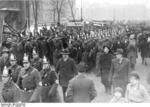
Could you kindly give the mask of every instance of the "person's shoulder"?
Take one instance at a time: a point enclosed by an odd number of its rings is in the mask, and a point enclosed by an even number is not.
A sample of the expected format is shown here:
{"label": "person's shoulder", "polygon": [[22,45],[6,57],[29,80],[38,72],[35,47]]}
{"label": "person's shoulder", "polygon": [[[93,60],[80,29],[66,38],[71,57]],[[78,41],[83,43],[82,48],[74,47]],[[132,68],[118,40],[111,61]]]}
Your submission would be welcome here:
{"label": "person's shoulder", "polygon": [[75,83],[77,79],[76,75],[75,77],[69,80],[69,84],[73,85],[73,83]]}

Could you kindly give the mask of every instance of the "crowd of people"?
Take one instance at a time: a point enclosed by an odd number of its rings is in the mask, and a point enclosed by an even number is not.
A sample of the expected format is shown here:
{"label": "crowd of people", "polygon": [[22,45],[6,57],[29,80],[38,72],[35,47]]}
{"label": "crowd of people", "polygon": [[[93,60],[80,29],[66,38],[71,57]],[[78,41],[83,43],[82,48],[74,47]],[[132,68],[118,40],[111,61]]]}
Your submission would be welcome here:
{"label": "crowd of people", "polygon": [[142,64],[147,65],[147,60],[146,60],[149,56],[150,44],[150,38],[149,36],[150,32],[146,31],[141,31],[137,33],[133,32],[129,33],[127,32],[125,27],[120,30],[116,30],[108,29],[88,32],[80,31],[78,28],[78,32],[72,32],[65,29],[61,30],[56,28],[52,28],[48,31],[44,26],[41,31],[34,34],[30,33],[25,35],[21,34],[11,35],[3,42],[0,48],[1,49],[0,66],[0,80],[2,85],[1,94],[1,102],[91,102],[97,95],[94,82],[86,76],[86,72],[87,73],[93,72],[94,67],[96,69],[95,73],[97,77],[101,77],[101,81],[105,88],[105,92],[110,95],[114,93],[114,96],[110,102],[128,102],[139,103],[149,101],[149,95],[146,89],[139,83],[140,79],[139,75],[134,73],[136,60],[140,51],[142,59]]}

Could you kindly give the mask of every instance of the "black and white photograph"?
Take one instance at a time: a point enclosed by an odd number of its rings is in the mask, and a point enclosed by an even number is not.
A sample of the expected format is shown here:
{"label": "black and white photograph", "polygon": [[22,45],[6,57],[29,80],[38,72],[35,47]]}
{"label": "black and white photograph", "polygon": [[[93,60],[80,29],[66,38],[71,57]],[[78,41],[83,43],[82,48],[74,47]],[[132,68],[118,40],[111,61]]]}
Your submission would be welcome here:
{"label": "black and white photograph", "polygon": [[72,103],[97,103],[102,104],[106,103],[108,104],[119,103],[123,104],[130,103],[150,103],[150,0],[0,0],[0,103],[1,107],[26,107],[26,103],[37,104],[37,103],[44,104],[61,103],[65,104]]}

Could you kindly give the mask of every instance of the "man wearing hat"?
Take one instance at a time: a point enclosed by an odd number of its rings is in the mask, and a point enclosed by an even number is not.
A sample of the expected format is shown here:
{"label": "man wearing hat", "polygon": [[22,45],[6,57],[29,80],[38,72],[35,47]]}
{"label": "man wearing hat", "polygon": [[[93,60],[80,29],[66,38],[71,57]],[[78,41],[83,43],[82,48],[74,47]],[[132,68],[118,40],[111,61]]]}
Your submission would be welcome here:
{"label": "man wearing hat", "polygon": [[75,61],[71,58],[69,57],[69,53],[68,49],[64,49],[61,54],[62,54],[62,57],[58,62],[56,66],[56,71],[59,75],[59,82],[63,89],[64,98],[65,100],[65,94],[68,86],[69,80],[71,80],[77,73]]}
{"label": "man wearing hat", "polygon": [[[6,48],[5,47],[2,51],[2,56],[0,58],[0,75],[2,75],[2,74],[4,67],[5,66],[9,67],[10,66],[9,57],[9,50]],[[0,81],[2,81],[2,77],[0,76]]]}
{"label": "man wearing hat", "polygon": [[29,102],[30,100],[31,97],[32,99],[32,94],[34,94],[34,92],[39,86],[39,84],[41,80],[40,73],[36,70],[38,69],[33,68],[31,65],[30,61],[28,60],[28,56],[26,55],[24,55],[23,66],[24,66],[19,75],[17,83],[19,84],[20,88],[22,88],[21,95],[21,101],[24,102]]}
{"label": "man wearing hat", "polygon": [[119,87],[123,89],[125,93],[126,86],[128,82],[128,75],[130,72],[130,63],[128,59],[127,58],[123,58],[123,49],[117,49],[116,56],[116,58],[112,60],[112,62],[109,75],[109,80],[112,84],[114,90],[116,87]]}
{"label": "man wearing hat", "polygon": [[96,92],[94,84],[92,80],[91,81],[88,77],[87,78],[85,73],[86,71],[86,66],[84,62],[81,62],[78,66],[78,71],[79,71],[78,75],[71,80],[70,80],[67,91],[67,96],[66,98],[67,102],[73,102],[80,103],[78,102],[85,103],[90,102],[97,96],[97,92]]}
{"label": "man wearing hat", "polygon": [[20,72],[22,67],[17,64],[17,61],[14,55],[12,53],[10,56],[10,62],[11,66],[8,68],[11,74],[12,79],[14,83],[16,83],[18,79],[18,76]]}
{"label": "man wearing hat", "polygon": [[99,66],[98,64],[99,67],[98,67],[100,71],[101,78],[101,82],[102,82],[105,88],[105,92],[108,94],[110,94],[111,84],[110,85],[108,78],[109,80],[109,74],[110,70],[113,57],[113,54],[112,56],[111,51],[109,47],[108,46],[104,46],[103,48],[103,52],[99,58],[98,61],[99,59],[99,64],[98,62]]}
{"label": "man wearing hat", "polygon": [[31,61],[32,67],[36,68],[39,72],[42,70],[43,62],[42,64],[42,59],[40,58],[38,53],[34,50],[33,51],[33,59]]}
{"label": "man wearing hat", "polygon": [[130,65],[133,71],[135,69],[136,59],[138,57],[138,53],[137,49],[138,51],[137,46],[136,40],[132,37],[132,35],[130,36],[133,38],[130,38],[129,43],[127,47],[127,56],[130,61]]}

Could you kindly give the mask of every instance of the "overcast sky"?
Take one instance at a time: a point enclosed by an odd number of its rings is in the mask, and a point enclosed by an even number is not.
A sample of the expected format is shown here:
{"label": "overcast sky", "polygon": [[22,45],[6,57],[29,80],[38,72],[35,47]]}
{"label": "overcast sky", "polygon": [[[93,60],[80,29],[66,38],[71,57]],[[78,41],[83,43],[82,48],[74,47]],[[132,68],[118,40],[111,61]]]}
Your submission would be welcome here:
{"label": "overcast sky", "polygon": [[[83,11],[83,15],[84,19],[92,19],[101,20],[106,19],[110,20],[114,19],[123,20],[150,20],[150,0],[82,0]],[[80,14],[81,0],[76,0],[76,7],[78,8],[77,11],[77,16],[80,17]]]}

